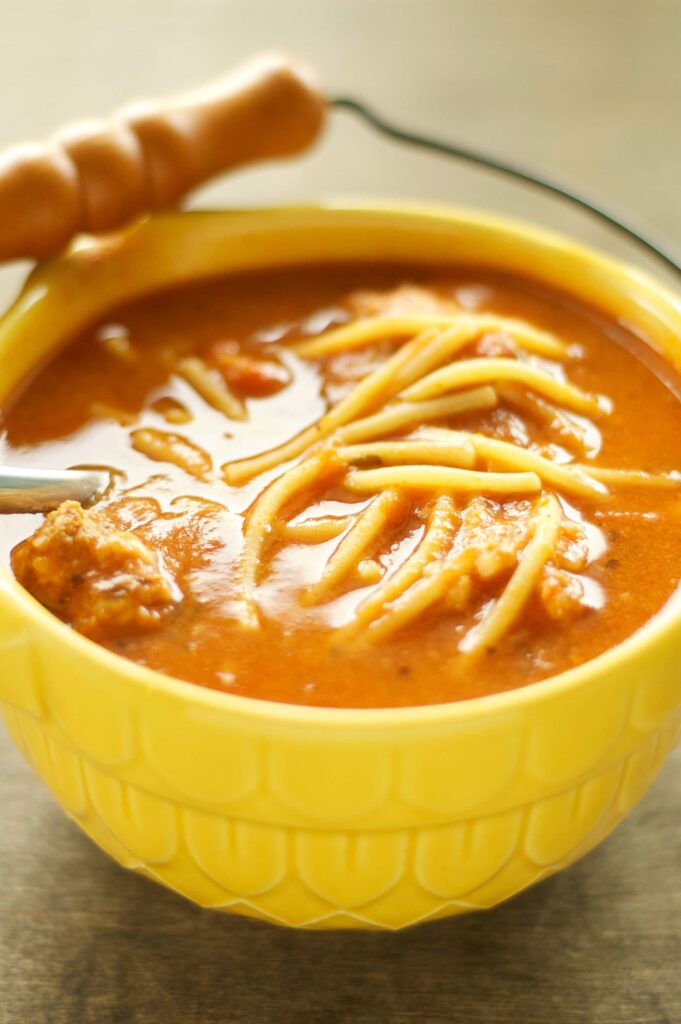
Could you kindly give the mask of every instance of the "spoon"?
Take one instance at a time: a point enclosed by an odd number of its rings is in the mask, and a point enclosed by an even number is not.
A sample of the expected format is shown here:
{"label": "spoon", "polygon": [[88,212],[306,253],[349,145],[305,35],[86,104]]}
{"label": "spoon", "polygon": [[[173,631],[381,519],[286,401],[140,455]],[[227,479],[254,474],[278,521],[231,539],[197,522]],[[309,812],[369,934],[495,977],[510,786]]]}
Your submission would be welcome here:
{"label": "spoon", "polygon": [[87,503],[102,493],[110,483],[109,472],[98,470],[62,470],[13,468],[0,466],[0,514],[15,513],[38,513],[52,511],[65,501],[70,500]]}

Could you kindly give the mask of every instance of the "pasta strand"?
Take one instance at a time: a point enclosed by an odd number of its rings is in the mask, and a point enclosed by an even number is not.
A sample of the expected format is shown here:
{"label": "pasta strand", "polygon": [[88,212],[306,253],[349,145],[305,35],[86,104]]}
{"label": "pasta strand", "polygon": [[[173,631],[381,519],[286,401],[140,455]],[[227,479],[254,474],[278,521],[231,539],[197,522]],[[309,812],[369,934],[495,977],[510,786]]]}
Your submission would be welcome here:
{"label": "pasta strand", "polygon": [[298,457],[315,443],[321,437],[318,425],[315,424],[278,447],[248,458],[225,464],[222,468],[223,477],[227,483],[233,486],[237,486],[246,482],[256,476]]}
{"label": "pasta strand", "polygon": [[218,371],[214,370],[197,357],[188,357],[181,360],[176,368],[177,373],[184,378],[205,401],[214,408],[229,418],[242,421],[246,420],[247,416],[246,408],[243,402],[233,394]]}
{"label": "pasta strand", "polygon": [[201,480],[206,479],[214,467],[209,453],[183,436],[150,428],[141,428],[131,431],[130,436],[132,448],[152,460],[176,465],[190,475]]}
{"label": "pasta strand", "polygon": [[446,445],[448,437],[452,444],[468,442],[473,448],[477,456],[517,471],[527,471],[536,473],[542,480],[569,493],[586,496],[608,493],[603,483],[596,478],[590,479],[590,467],[557,463],[519,445],[483,435],[431,427],[424,436],[432,438],[435,444]]}
{"label": "pasta strand", "polygon": [[384,464],[390,465],[422,463],[456,467],[471,468],[474,464],[476,456],[474,445],[464,438],[449,442],[414,439],[395,441],[372,442],[336,448],[336,453],[342,461],[350,463],[360,462],[370,459],[377,459]]}
{"label": "pasta strand", "polygon": [[420,314],[404,316],[379,316],[359,319],[327,331],[316,337],[293,343],[290,347],[299,355],[306,358],[320,357],[358,348],[379,341],[402,338],[419,333],[427,328],[445,328],[452,325],[451,315],[426,315]]}
{"label": "pasta strand", "polygon": [[325,439],[337,428],[347,423],[365,411],[367,407],[377,404],[381,398],[385,401],[391,394],[388,389],[402,366],[429,341],[430,334],[418,336],[400,349],[389,359],[370,374],[347,396],[336,405],[315,424],[282,445],[256,456],[224,465],[223,472],[225,480],[232,485],[241,484],[260,474],[302,454],[316,442]]}
{"label": "pasta strand", "polygon": [[242,583],[246,609],[246,624],[252,627],[259,625],[258,613],[254,595],[258,580],[258,573],[263,549],[267,539],[271,536],[275,517],[283,507],[301,490],[315,486],[343,470],[342,465],[330,451],[321,451],[288,470],[264,490],[257,498],[248,515],[244,530],[244,543],[241,562]]}
{"label": "pasta strand", "polygon": [[319,543],[333,539],[345,531],[351,522],[351,517],[320,517],[296,523],[294,522],[285,524],[284,531],[287,539],[295,543]]}
{"label": "pasta strand", "polygon": [[505,317],[487,313],[475,314],[451,314],[426,314],[367,317],[327,331],[319,337],[294,343],[291,347],[300,355],[307,358],[321,357],[362,347],[377,341],[413,335],[427,328],[443,329],[460,328],[470,341],[491,330],[508,333],[517,344],[531,352],[550,357],[565,358],[567,351],[566,346],[556,337],[515,318]]}
{"label": "pasta strand", "polygon": [[321,580],[309,589],[306,596],[309,603],[318,603],[324,600],[328,593],[356,568],[360,560],[366,551],[383,532],[391,520],[404,505],[403,497],[398,490],[388,489],[379,493],[357,517],[355,522],[327,562]]}
{"label": "pasta strand", "polygon": [[511,358],[476,358],[458,362],[434,371],[401,393],[401,397],[409,401],[431,398],[455,388],[504,381],[518,382],[580,412],[597,414],[602,411],[598,399],[573,385],[556,379],[544,370]]}
{"label": "pasta strand", "polygon": [[497,473],[427,465],[409,465],[397,467],[388,467],[370,470],[356,470],[349,473],[344,484],[349,490],[361,493],[370,493],[386,487],[400,487],[406,490],[437,490],[449,493],[466,492],[489,494],[502,494],[535,493],[541,491],[541,481],[538,475],[532,472],[512,473]]}
{"label": "pasta strand", "polygon": [[681,487],[681,476],[675,476],[668,474],[653,474],[638,470],[627,470],[583,464],[575,465],[577,468],[605,485],[631,487],[647,486],[659,488],[676,488]]}
{"label": "pasta strand", "polygon": [[462,413],[496,408],[497,396],[493,387],[487,385],[482,387],[443,397],[415,403],[401,402],[371,416],[356,420],[340,428],[333,435],[334,442],[353,443],[367,440],[431,420],[447,418]]}
{"label": "pasta strand", "polygon": [[443,598],[453,581],[460,577],[467,571],[472,560],[469,553],[459,553],[453,558],[431,563],[427,568],[425,574],[419,579],[391,605],[382,616],[369,626],[364,636],[370,643],[382,641],[395,632],[407,625]]}
{"label": "pasta strand", "polygon": [[455,503],[449,495],[442,495],[436,499],[431,511],[424,535],[416,548],[409,556],[385,581],[382,585],[362,602],[357,609],[353,621],[339,631],[339,635],[350,637],[361,631],[380,614],[384,606],[397,599],[422,576],[427,566],[437,557],[443,555],[451,543],[457,524]]}

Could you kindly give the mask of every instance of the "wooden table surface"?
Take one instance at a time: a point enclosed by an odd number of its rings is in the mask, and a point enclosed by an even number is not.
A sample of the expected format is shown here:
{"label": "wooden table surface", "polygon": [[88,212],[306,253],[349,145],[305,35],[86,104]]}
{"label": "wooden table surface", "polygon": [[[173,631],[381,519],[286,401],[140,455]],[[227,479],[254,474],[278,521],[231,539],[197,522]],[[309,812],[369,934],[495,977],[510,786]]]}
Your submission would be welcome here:
{"label": "wooden table surface", "polygon": [[[423,926],[400,935],[295,933],[198,910],[115,866],[68,822],[4,736],[0,735],[0,1024],[289,1024],[440,1024],[678,1024],[681,1020],[681,750],[671,759],[650,794],[613,837],[575,867],[493,912]],[[290,49],[314,61],[332,90],[357,92],[408,123],[483,146],[574,180],[649,226],[681,254],[681,144],[680,3],[675,0],[238,0],[61,0],[4,0],[0,9],[0,145],[42,135],[69,118],[104,113],[131,97],[177,89],[213,76],[263,46]],[[583,218],[484,176],[388,148],[340,117],[317,153],[302,163],[250,172],[204,190],[197,204],[226,205],[358,192],[472,203],[542,220],[604,245],[612,240]],[[0,301],[12,295],[24,268],[0,271]]]}

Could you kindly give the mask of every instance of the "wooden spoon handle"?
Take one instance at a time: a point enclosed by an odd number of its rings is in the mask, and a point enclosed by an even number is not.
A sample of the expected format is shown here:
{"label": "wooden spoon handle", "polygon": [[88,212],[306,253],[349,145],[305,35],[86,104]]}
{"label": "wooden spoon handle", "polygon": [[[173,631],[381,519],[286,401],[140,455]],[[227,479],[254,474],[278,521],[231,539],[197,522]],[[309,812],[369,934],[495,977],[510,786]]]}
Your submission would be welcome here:
{"label": "wooden spoon handle", "polygon": [[65,129],[47,144],[15,147],[0,157],[0,262],[18,258],[40,259],[59,251],[79,232],[100,233],[120,227],[139,215],[172,206],[194,188],[221,172],[252,162],[295,155],[310,145],[321,130],[327,104],[307,68],[283,57],[272,56],[254,60],[210,87],[169,101],[134,104],[103,124],[90,122]]}

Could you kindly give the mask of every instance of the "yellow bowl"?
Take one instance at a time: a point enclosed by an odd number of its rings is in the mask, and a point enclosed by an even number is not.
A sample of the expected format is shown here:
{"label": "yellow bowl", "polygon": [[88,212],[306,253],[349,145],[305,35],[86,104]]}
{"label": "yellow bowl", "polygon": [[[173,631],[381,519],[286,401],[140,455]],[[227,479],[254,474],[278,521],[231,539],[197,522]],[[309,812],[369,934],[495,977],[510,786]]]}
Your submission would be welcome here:
{"label": "yellow bowl", "polygon": [[[681,611],[677,604],[624,643],[590,663],[528,688],[457,704],[394,710],[331,710],[268,703],[212,692],[141,668],[94,645],[45,612],[4,570],[0,574],[0,703],[11,734],[70,816],[116,860],[201,904],[295,926],[393,928],[496,904],[573,861],[602,840],[645,791],[678,736],[681,718]],[[0,326],[0,399],[65,337],[122,300],[179,282],[260,266],[350,259],[450,263],[517,271],[573,294],[638,329],[676,365],[681,364],[681,301],[644,275],[562,239],[516,223],[450,209],[371,207],[165,215],[105,241],[80,243],[68,256],[38,270]]]}

